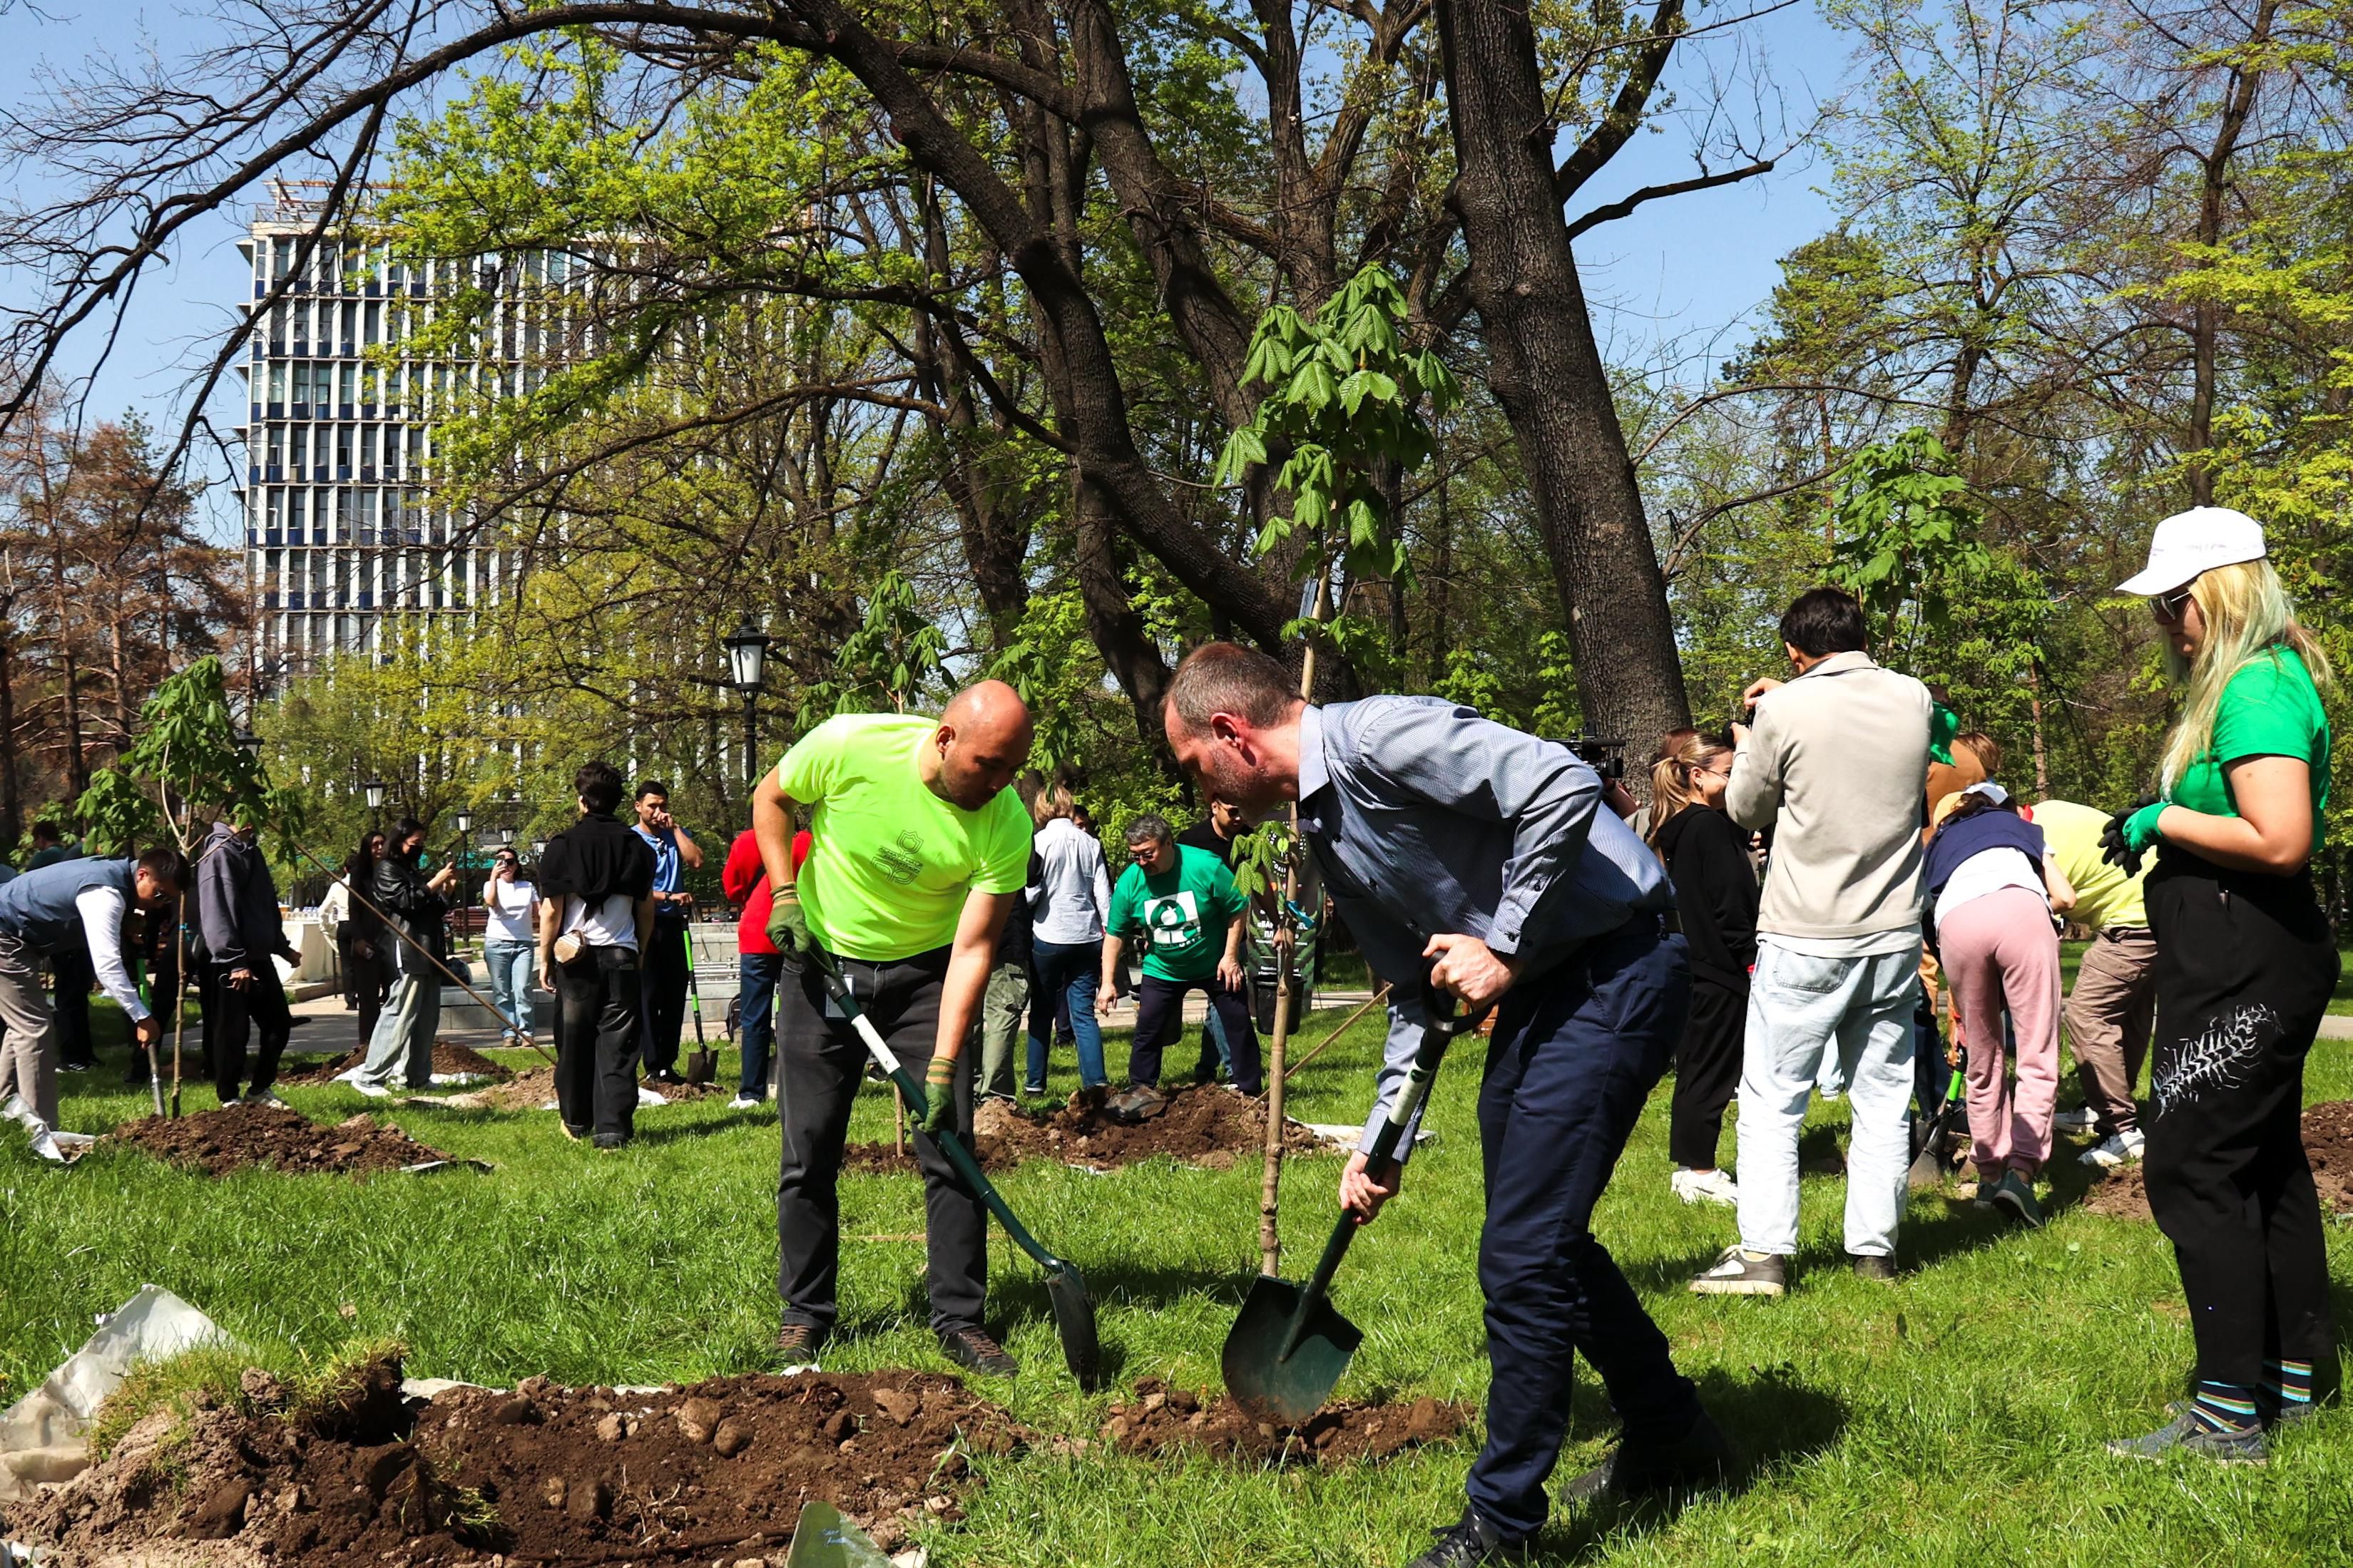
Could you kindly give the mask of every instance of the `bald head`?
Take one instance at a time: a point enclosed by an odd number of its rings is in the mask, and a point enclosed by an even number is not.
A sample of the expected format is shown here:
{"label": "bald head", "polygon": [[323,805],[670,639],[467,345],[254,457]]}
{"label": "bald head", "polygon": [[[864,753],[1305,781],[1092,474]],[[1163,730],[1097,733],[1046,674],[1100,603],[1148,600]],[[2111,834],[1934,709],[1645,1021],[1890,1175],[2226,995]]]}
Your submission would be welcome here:
{"label": "bald head", "polygon": [[965,810],[978,810],[1009,785],[1028,759],[1033,734],[1032,720],[1018,692],[1003,681],[986,679],[960,692],[946,705],[935,731],[934,747],[925,755],[924,779],[936,795]]}

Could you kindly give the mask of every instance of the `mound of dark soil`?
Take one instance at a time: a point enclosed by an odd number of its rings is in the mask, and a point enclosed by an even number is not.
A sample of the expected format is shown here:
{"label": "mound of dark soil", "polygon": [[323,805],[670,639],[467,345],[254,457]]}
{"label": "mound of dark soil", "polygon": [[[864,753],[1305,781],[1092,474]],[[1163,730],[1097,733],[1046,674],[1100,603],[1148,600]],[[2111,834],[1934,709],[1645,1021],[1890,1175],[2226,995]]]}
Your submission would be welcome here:
{"label": "mound of dark soil", "polygon": [[1454,1437],[1467,1426],[1472,1413],[1464,1406],[1425,1397],[1404,1405],[1335,1401],[1297,1428],[1256,1422],[1229,1398],[1173,1388],[1156,1378],[1139,1379],[1135,1400],[1111,1405],[1100,1435],[1125,1453],[1149,1455],[1186,1447],[1203,1448],[1219,1457],[1242,1463],[1328,1465],[1388,1458],[1408,1448]]}
{"label": "mound of dark soil", "polygon": [[[976,1140],[985,1170],[1003,1169],[1029,1160],[1050,1160],[1106,1171],[1163,1155],[1202,1168],[1223,1169],[1262,1153],[1266,1134],[1266,1103],[1221,1088],[1185,1086],[1170,1090],[1165,1109],[1148,1121],[1131,1125],[1115,1121],[1102,1108],[1073,1100],[1050,1112],[1031,1112],[995,1100],[983,1103],[976,1118]],[[845,1169],[870,1171],[902,1170],[912,1160],[885,1142],[851,1146],[845,1153]],[[1303,1124],[1286,1122],[1285,1150],[1293,1154],[1326,1152],[1326,1145]]]}
{"label": "mound of dark soil", "polygon": [[[2353,1101],[2336,1101],[2307,1107],[2302,1118],[2303,1140],[2323,1209],[2353,1214]],[[2114,1169],[2089,1189],[2083,1205],[2086,1211],[2114,1217],[2147,1221],[2152,1218],[2141,1167],[2137,1163]]]}
{"label": "mound of dark soil", "polygon": [[320,1125],[288,1107],[239,1105],[189,1115],[174,1120],[153,1116],[121,1125],[107,1135],[108,1141],[130,1143],[166,1162],[216,1175],[251,1166],[268,1166],[290,1173],[364,1173],[448,1158],[439,1152],[413,1141],[400,1129],[363,1113],[332,1127]]}
{"label": "mound of dark soil", "polygon": [[[471,1076],[501,1083],[514,1077],[512,1070],[466,1046],[444,1039],[437,1041],[433,1048],[431,1069],[436,1074]],[[361,1050],[281,1075],[282,1081],[298,1085],[327,1082],[364,1062],[365,1052]]]}
{"label": "mound of dark soil", "polygon": [[976,1481],[966,1455],[1008,1452],[1030,1439],[1001,1409],[975,1399],[952,1377],[910,1373],[851,1376],[814,1373],[789,1378],[744,1375],[649,1393],[562,1388],[533,1378],[512,1393],[459,1388],[389,1425],[326,1432],[315,1418],[216,1410],[197,1414],[184,1436],[142,1422],[100,1467],[34,1502],[15,1526],[28,1539],[64,1548],[68,1557],[134,1557],[150,1543],[193,1539],[231,1542],[240,1561],[312,1566],[400,1561],[416,1568],[484,1562],[496,1552],[512,1563],[728,1563],[782,1552],[807,1500],[829,1501],[895,1552],[917,1518],[960,1519],[959,1497]]}

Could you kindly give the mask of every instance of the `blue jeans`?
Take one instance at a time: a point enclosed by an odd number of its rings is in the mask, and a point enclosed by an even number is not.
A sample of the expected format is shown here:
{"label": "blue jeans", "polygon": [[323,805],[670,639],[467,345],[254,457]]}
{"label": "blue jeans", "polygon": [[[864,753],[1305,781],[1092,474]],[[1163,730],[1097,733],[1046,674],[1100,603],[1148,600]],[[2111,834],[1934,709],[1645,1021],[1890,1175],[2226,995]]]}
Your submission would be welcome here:
{"label": "blue jeans", "polygon": [[[1107,1083],[1101,1033],[1094,1014],[1094,999],[1100,976],[1103,943],[1099,941],[1068,945],[1033,940],[1033,964],[1042,998],[1060,994],[1066,998],[1083,1088],[1102,1087]],[[1032,1086],[1044,1084],[1049,1042],[1036,1032],[1034,1017],[1027,1052],[1027,1082]]]}
{"label": "blue jeans", "polygon": [[532,995],[534,986],[534,948],[531,942],[492,938],[485,942],[484,955],[492,1002],[508,1026],[520,1034],[535,1034]]}
{"label": "blue jeans", "polygon": [[783,954],[746,952],[740,955],[739,1041],[741,1059],[740,1094],[749,1098],[766,1100],[774,1036],[776,987],[783,970]]}
{"label": "blue jeans", "polygon": [[1549,1509],[1546,1488],[1567,1426],[1575,1356],[1581,1354],[1599,1374],[1630,1437],[1676,1441],[1701,1414],[1694,1387],[1672,1364],[1667,1342],[1590,1226],[1594,1209],[1651,1092],[1669,1063],[1684,1027],[1691,987],[1684,942],[1634,924],[1597,939],[1548,973],[1505,994],[1496,1019],[1478,1101],[1487,1205],[1479,1260],[1491,1368],[1487,1441],[1468,1475],[1469,1502],[1508,1537],[1526,1538],[1544,1523]]}

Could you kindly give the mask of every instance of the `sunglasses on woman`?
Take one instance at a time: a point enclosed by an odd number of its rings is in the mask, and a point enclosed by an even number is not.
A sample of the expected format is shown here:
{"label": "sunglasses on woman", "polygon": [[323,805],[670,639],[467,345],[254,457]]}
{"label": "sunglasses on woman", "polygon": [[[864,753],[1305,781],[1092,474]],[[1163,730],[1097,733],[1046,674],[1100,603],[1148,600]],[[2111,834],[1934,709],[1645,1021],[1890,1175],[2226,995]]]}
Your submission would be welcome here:
{"label": "sunglasses on woman", "polygon": [[2192,593],[2188,585],[2168,593],[2151,596],[2149,603],[2152,615],[2158,620],[2168,623],[2179,623],[2186,612],[2186,608],[2192,599]]}

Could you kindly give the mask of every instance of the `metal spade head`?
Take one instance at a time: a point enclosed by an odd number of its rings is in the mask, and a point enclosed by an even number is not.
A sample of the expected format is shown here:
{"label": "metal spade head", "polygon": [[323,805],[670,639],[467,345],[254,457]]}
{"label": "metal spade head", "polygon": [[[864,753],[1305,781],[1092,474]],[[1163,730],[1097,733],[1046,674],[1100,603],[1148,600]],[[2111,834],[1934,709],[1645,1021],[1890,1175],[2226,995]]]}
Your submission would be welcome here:
{"label": "metal spade head", "polygon": [[1069,1370],[1083,1391],[1093,1392],[1102,1385],[1100,1346],[1093,1308],[1083,1279],[1074,1266],[1059,1260],[1059,1267],[1047,1269],[1045,1282],[1050,1308]]}
{"label": "metal spade head", "polygon": [[1263,1275],[1254,1280],[1224,1345],[1221,1366],[1228,1393],[1256,1420],[1292,1427],[1305,1422],[1324,1405],[1361,1342],[1363,1333],[1324,1298],[1317,1298],[1288,1356],[1282,1352],[1307,1290],[1301,1286]]}
{"label": "metal spade head", "polygon": [[889,1568],[890,1560],[871,1537],[843,1517],[834,1506],[820,1500],[811,1500],[804,1505],[786,1557],[786,1568]]}

